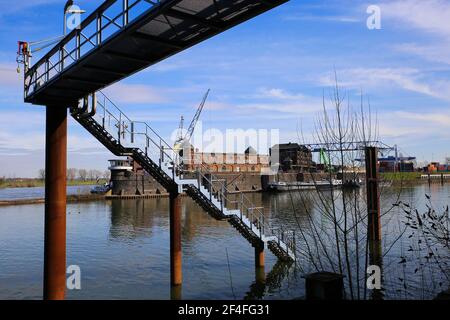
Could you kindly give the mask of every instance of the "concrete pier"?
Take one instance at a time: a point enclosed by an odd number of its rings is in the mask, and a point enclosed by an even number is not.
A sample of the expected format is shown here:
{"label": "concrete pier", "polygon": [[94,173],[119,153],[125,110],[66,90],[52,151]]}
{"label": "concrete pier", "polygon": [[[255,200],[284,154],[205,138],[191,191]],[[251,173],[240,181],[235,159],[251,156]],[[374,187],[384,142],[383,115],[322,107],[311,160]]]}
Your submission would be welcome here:
{"label": "concrete pier", "polygon": [[44,254],[44,283],[43,296],[45,300],[61,300],[65,298],[66,275],[66,174],[67,152],[67,109],[59,107],[47,106],[46,113],[46,147],[45,170],[45,231]]}

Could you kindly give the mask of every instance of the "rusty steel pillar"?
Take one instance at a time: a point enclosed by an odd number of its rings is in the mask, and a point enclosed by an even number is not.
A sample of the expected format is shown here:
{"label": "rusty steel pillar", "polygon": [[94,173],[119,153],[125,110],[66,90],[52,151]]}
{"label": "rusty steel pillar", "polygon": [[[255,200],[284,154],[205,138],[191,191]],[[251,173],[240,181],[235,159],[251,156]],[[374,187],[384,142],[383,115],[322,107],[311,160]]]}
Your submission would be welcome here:
{"label": "rusty steel pillar", "polygon": [[[381,242],[382,238],[380,201],[379,184],[378,152],[377,148],[373,147],[366,147],[365,151],[366,167],[366,182],[368,217],[368,229],[369,263],[371,265],[375,265],[379,267],[382,275],[383,262]],[[379,300],[383,299],[383,291],[374,288],[371,295],[373,300]]]}
{"label": "rusty steel pillar", "polygon": [[368,220],[368,237],[369,241],[381,241],[381,219],[379,191],[379,183],[378,160],[377,153],[378,151],[376,147],[365,147],[365,152],[366,183],[367,200]]}
{"label": "rusty steel pillar", "polygon": [[261,267],[256,267],[255,270],[255,277],[256,283],[261,284],[265,284],[266,280],[265,267],[263,266]]}
{"label": "rusty steel pillar", "polygon": [[182,300],[182,287],[181,285],[177,285],[175,286],[171,286],[170,297],[171,300]]}
{"label": "rusty steel pillar", "polygon": [[181,195],[175,192],[171,192],[169,197],[170,205],[170,256],[171,278],[171,286],[178,286],[182,284],[182,260],[181,237]]}
{"label": "rusty steel pillar", "polygon": [[255,267],[258,268],[264,268],[265,262],[264,247],[264,243],[262,243],[255,246]]}
{"label": "rusty steel pillar", "polygon": [[[381,283],[383,283],[383,264],[382,245],[381,241],[369,241],[369,264],[378,266],[380,269]],[[384,294],[382,290],[380,289],[373,289],[371,293],[371,298],[374,300],[383,300],[384,298]]]}
{"label": "rusty steel pillar", "polygon": [[43,298],[46,300],[59,300],[64,299],[65,295],[66,277],[66,173],[67,151],[67,109],[63,107],[46,106],[46,146],[45,169],[45,231],[44,254],[44,279]]}

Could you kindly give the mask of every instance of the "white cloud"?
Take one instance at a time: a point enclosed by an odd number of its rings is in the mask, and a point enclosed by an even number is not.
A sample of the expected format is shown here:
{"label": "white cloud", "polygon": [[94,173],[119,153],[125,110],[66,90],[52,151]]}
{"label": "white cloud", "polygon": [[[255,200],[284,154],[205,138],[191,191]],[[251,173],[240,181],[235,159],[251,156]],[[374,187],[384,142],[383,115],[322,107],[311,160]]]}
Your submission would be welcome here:
{"label": "white cloud", "polygon": [[396,112],[397,116],[403,119],[410,120],[414,120],[418,122],[423,124],[427,124],[443,126],[447,128],[450,128],[450,114],[446,114],[443,110],[442,112],[436,113],[424,113],[402,112]]}
{"label": "white cloud", "polygon": [[392,1],[386,2],[381,5],[382,15],[383,19],[391,19],[400,23],[403,27],[408,28],[412,27],[422,31],[450,38],[450,2],[446,0],[402,0],[400,1]]}
{"label": "white cloud", "polygon": [[336,15],[332,16],[332,15],[327,16],[321,15],[296,14],[288,14],[290,15],[286,15],[283,19],[287,21],[309,21],[330,22],[352,23],[357,23],[362,21],[362,20],[353,16]]}
{"label": "white cloud", "polygon": [[443,0],[411,0],[407,1],[392,1],[382,4],[382,15],[383,19],[391,20],[400,27],[406,29],[414,29],[425,33],[428,35],[434,35],[434,38],[429,38],[426,44],[412,43],[406,43],[395,45],[394,49],[406,54],[413,54],[421,57],[427,60],[441,63],[450,64],[450,46],[447,44],[450,39],[450,2]]}
{"label": "white cloud", "polygon": [[270,98],[282,100],[299,101],[303,101],[308,99],[309,98],[304,95],[300,93],[298,93],[294,94],[282,89],[278,88],[265,88],[259,90],[259,95],[255,96],[257,97],[266,98]]}
{"label": "white cloud", "polygon": [[404,54],[411,54],[419,56],[427,60],[434,62],[442,63],[450,65],[450,45],[448,45],[447,41],[440,41],[434,44],[421,45],[416,43],[407,43],[395,45],[394,49]]}
{"label": "white cloud", "polygon": [[446,139],[450,139],[450,132],[448,129],[450,126],[450,113],[447,111],[430,110],[429,108],[422,108],[428,111],[422,113],[414,112],[397,111],[391,112],[385,112],[379,115],[379,130],[382,138],[393,139],[397,142],[412,144],[418,144],[426,142],[428,146],[431,146],[429,142],[438,137]]}
{"label": "white cloud", "polygon": [[280,88],[261,88],[254,94],[244,96],[244,101],[236,103],[228,102],[219,102],[215,101],[211,103],[211,109],[216,110],[226,110],[230,112],[228,115],[233,116],[239,116],[252,115],[253,118],[261,118],[282,119],[288,117],[305,115],[322,110],[322,98],[313,97],[298,93],[292,93]]}
{"label": "white cloud", "polygon": [[158,89],[151,86],[138,84],[130,84],[118,83],[111,86],[104,90],[104,93],[109,97],[116,103],[141,104],[146,104],[144,103],[152,104],[166,102],[167,100],[161,93],[164,89]]}
{"label": "white cloud", "polygon": [[[424,79],[424,75],[420,70],[412,68],[356,68],[354,69],[340,70],[338,76],[338,82],[341,87],[356,89],[364,88],[364,90],[373,89],[389,89],[395,87],[405,90],[445,100],[450,100],[450,81],[442,80],[437,80],[429,81]],[[327,74],[319,78],[320,84],[324,86],[335,86],[334,74]]]}

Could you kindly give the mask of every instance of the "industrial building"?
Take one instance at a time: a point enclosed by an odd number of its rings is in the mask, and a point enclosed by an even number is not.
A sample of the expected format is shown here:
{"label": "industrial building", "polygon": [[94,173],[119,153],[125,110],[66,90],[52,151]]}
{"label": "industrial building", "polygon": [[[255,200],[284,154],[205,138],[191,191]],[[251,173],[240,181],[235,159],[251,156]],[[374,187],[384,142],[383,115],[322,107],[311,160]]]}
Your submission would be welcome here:
{"label": "industrial building", "polygon": [[192,147],[190,152],[189,152],[183,156],[183,166],[185,171],[192,172],[199,170],[207,171],[213,173],[240,173],[244,172],[253,173],[266,173],[269,169],[269,156],[265,155],[257,154],[256,150],[250,146],[246,149],[244,153],[215,153],[200,152],[197,148],[196,150]]}
{"label": "industrial building", "polygon": [[390,157],[380,158],[378,159],[379,163],[380,172],[414,172],[415,170],[415,163],[416,157],[400,157],[388,156]]}
{"label": "industrial building", "polygon": [[[279,144],[275,145],[270,149],[269,153],[271,157],[272,162],[278,157],[279,172],[312,172],[316,170],[316,163],[312,159],[312,152],[308,147],[294,143],[290,142],[286,144]],[[272,165],[276,165],[276,163],[272,163]]]}

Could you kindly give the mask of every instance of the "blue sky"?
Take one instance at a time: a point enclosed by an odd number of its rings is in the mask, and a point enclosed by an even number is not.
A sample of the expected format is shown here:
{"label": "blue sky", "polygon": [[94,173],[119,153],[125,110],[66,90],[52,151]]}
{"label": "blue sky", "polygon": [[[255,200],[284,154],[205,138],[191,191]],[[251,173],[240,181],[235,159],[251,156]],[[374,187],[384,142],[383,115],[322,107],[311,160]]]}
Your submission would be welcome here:
{"label": "blue sky", "polygon": [[[201,118],[203,129],[279,129],[281,141],[298,141],[300,127],[307,140],[314,129],[314,122],[322,106],[322,95],[330,92],[335,69],[342,89],[349,95],[352,106],[358,107],[360,90],[366,95],[378,117],[380,139],[389,144],[398,144],[402,153],[417,156],[419,161],[432,160],[443,161],[445,156],[450,156],[450,23],[450,1],[429,0],[355,1],[302,1],[292,0],[286,4],[154,66],[105,90],[132,118],[146,120],[168,139],[177,126],[181,114],[189,122],[206,89],[211,87],[211,94]],[[65,0],[34,0],[13,2],[0,0],[0,176],[15,177],[33,177],[44,164],[45,119],[43,107],[24,104],[22,94],[22,77],[16,73],[15,54],[17,50],[17,40],[33,41],[60,35],[62,31],[62,12]],[[70,118],[68,167],[106,169],[106,160],[114,157]],[[366,27],[367,7],[372,4],[380,5],[382,24],[381,30],[370,30]],[[100,0],[78,0],[77,4],[89,12],[100,4]]]}

